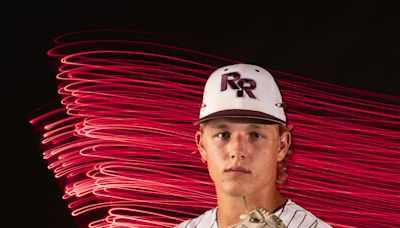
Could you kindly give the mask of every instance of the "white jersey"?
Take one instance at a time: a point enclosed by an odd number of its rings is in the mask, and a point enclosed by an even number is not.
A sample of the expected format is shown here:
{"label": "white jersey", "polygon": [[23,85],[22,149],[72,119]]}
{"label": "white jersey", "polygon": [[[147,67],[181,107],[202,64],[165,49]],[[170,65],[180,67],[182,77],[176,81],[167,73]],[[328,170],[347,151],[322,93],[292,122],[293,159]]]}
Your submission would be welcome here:
{"label": "white jersey", "polygon": [[[318,218],[310,212],[306,210],[289,199],[288,199],[285,205],[275,212],[273,213],[279,217],[288,228],[331,228],[333,227]],[[218,228],[216,218],[216,214],[217,208],[213,208],[198,217],[185,221],[177,225],[176,228]]]}

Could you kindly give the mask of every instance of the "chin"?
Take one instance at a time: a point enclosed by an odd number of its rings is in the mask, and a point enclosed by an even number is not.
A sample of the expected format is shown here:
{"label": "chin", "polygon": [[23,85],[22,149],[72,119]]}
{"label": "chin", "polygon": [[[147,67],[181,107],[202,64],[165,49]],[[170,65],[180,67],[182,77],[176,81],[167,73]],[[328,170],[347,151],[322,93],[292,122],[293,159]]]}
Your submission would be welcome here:
{"label": "chin", "polygon": [[244,196],[249,194],[249,189],[247,185],[242,183],[231,183],[229,184],[225,184],[222,189],[224,193],[231,196],[240,197]]}

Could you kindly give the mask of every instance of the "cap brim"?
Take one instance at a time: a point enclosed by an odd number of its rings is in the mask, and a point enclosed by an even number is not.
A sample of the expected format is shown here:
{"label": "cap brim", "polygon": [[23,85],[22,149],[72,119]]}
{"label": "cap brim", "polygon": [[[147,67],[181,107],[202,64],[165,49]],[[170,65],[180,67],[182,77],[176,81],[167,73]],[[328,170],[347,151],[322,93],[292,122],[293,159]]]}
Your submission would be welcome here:
{"label": "cap brim", "polygon": [[194,125],[197,125],[209,120],[220,118],[245,118],[263,120],[270,122],[285,124],[286,124],[286,122],[278,118],[271,115],[269,115],[265,113],[256,111],[239,109],[233,109],[229,110],[225,110],[213,113],[202,118],[197,121],[193,122]]}

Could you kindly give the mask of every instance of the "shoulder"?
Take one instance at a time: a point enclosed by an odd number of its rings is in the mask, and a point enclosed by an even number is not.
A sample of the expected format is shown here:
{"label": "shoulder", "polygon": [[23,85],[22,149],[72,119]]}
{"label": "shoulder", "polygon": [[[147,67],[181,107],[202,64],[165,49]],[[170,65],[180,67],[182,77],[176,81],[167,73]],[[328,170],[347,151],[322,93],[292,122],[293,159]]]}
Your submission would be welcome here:
{"label": "shoulder", "polygon": [[287,227],[296,227],[303,228],[301,227],[324,228],[329,228],[333,227],[331,226],[320,219],[313,214],[294,202],[289,199],[285,205],[279,210],[274,213],[287,225]]}
{"label": "shoulder", "polygon": [[216,208],[214,208],[212,209],[207,211],[201,215],[195,218],[184,221],[174,227],[176,228],[215,228],[217,227],[216,220]]}

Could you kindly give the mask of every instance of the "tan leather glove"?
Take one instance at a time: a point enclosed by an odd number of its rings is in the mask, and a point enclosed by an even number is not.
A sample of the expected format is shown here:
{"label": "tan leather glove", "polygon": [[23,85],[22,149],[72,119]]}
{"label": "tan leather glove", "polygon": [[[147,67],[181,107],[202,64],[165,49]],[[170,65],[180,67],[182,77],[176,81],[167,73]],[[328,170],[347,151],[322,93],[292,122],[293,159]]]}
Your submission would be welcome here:
{"label": "tan leather glove", "polygon": [[283,221],[274,214],[262,208],[258,208],[246,214],[239,216],[242,220],[241,222],[233,225],[229,226],[229,228],[286,228],[286,225],[282,222]]}

